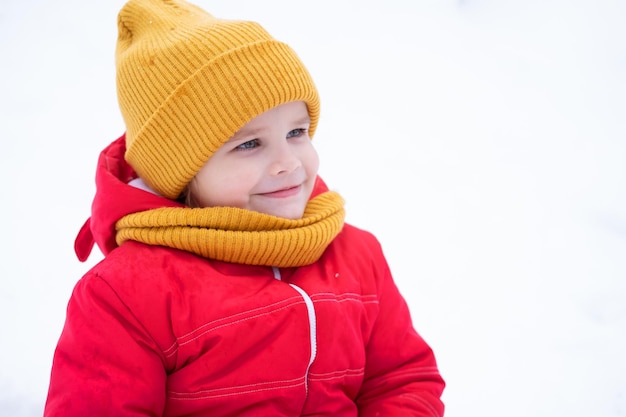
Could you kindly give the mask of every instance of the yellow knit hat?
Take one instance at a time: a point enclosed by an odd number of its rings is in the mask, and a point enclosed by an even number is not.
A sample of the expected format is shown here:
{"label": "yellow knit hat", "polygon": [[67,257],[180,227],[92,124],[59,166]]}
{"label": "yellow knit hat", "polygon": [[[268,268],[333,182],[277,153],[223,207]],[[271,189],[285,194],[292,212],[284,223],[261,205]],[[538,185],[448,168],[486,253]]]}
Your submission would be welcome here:
{"label": "yellow knit hat", "polygon": [[237,21],[216,18],[196,6],[181,0],[129,0],[118,15],[118,41],[116,54],[118,99],[126,127],[126,160],[149,186],[163,196],[175,199],[215,151],[252,118],[278,105],[293,101],[303,101],[307,104],[311,123],[309,134],[313,136],[319,117],[319,96],[310,75],[294,51],[286,44],[276,40],[255,22]]}

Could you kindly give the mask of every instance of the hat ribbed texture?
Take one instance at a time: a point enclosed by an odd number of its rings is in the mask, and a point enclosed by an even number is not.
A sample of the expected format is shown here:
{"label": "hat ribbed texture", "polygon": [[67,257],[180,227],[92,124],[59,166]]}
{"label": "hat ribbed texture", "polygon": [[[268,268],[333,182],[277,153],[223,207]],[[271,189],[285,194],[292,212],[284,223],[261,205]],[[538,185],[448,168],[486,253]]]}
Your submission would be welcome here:
{"label": "hat ribbed texture", "polygon": [[126,159],[144,181],[158,193],[169,198],[176,198],[214,152],[252,118],[278,105],[293,101],[303,101],[307,104],[311,123],[309,134],[313,136],[319,117],[319,96],[310,75],[294,51],[287,45],[274,39],[258,23],[218,19],[196,6],[183,1],[163,0],[131,0],[121,10],[118,17],[118,41],[116,54],[118,99],[126,127]]}

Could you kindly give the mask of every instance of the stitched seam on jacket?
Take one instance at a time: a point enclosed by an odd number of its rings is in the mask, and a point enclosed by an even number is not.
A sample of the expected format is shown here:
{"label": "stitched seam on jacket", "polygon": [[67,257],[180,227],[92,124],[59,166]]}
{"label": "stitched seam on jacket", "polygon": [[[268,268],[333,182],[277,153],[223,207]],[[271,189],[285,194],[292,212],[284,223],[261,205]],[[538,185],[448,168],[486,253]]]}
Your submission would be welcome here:
{"label": "stitched seam on jacket", "polygon": [[431,366],[426,367],[422,367],[410,369],[399,372],[398,371],[394,372],[390,375],[387,376],[387,381],[391,381],[397,378],[402,378],[406,376],[422,376],[435,375],[439,376],[439,372],[437,367]]}
{"label": "stitched seam on jacket", "polygon": [[[187,333],[184,335],[176,338],[176,342],[163,352],[168,358],[176,353],[179,347],[189,343],[210,332],[218,329],[277,312],[298,304],[302,304],[305,302],[299,297],[292,297],[264,306],[244,311],[233,315],[208,322]],[[246,317],[244,316],[264,310],[268,310],[254,315]],[[273,308],[285,303],[289,303],[278,308]],[[221,321],[223,323],[218,325]]]}
{"label": "stitched seam on jacket", "polygon": [[344,293],[340,294],[328,293],[317,293],[310,296],[315,302],[335,302],[356,301],[360,302],[364,304],[378,304],[378,300],[376,295],[365,295],[354,293]]}
{"label": "stitched seam on jacket", "polygon": [[321,381],[325,381],[347,377],[358,377],[364,375],[364,368],[360,368],[358,369],[348,369],[344,370],[325,373],[310,373],[310,380]]}
{"label": "stitched seam on jacket", "polygon": [[[304,385],[304,376],[296,379],[280,381],[276,381],[254,384],[206,390],[188,393],[183,393],[171,391],[168,392],[172,400],[198,400],[233,396],[280,389],[293,388]],[[224,392],[222,391],[237,390],[233,392]]]}

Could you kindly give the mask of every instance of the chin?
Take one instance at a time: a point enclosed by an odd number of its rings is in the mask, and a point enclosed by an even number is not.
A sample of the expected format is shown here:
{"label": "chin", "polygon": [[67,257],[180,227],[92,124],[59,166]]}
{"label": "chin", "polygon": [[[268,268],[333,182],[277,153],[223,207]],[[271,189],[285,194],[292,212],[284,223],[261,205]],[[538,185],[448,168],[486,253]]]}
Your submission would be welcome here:
{"label": "chin", "polygon": [[293,208],[293,209],[284,207],[286,208],[275,210],[268,210],[263,212],[275,216],[293,220],[297,220],[302,218],[304,213],[304,208]]}
{"label": "chin", "polygon": [[290,201],[272,201],[269,205],[268,202],[263,202],[266,204],[260,204],[255,207],[251,206],[250,209],[273,216],[294,220],[298,220],[302,218],[308,201],[295,201],[293,199]]}
{"label": "chin", "polygon": [[276,217],[280,217],[292,220],[298,220],[302,218],[304,213],[303,212],[303,211],[298,212],[288,211],[278,211],[280,212],[268,213]]}

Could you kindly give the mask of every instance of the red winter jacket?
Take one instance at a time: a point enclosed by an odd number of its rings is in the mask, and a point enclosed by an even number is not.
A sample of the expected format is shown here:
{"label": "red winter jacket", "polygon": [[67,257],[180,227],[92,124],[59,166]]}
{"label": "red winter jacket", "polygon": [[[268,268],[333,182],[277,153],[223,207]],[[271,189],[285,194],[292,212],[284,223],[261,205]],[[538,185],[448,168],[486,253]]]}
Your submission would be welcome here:
{"label": "red winter jacket", "polygon": [[[78,282],[69,301],[65,325],[56,350],[44,417],[149,416],[416,416],[443,416],[443,407],[440,398],[444,385],[431,350],[413,328],[407,306],[397,289],[377,240],[370,234],[346,224],[318,262],[309,266],[283,269],[218,262],[168,247],[149,246],[132,241],[115,248],[114,222],[124,215],[136,211],[179,204],[125,184],[135,175],[124,161],[124,136],[104,150],[98,163],[96,195],[91,217],[77,239],[76,251],[81,260],[87,257],[95,240],[107,256]],[[326,189],[319,180],[316,194]]]}

